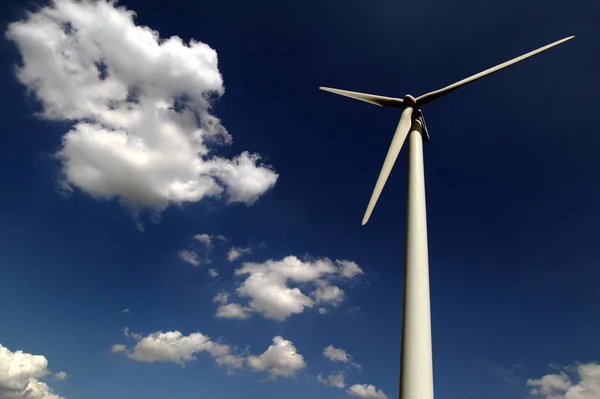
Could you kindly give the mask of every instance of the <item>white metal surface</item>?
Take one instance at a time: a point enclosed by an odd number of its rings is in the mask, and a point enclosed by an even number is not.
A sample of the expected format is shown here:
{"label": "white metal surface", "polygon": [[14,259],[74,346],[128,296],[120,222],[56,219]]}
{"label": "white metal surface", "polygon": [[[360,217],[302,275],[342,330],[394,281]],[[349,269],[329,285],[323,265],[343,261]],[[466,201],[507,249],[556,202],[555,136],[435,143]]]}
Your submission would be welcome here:
{"label": "white metal surface", "polygon": [[404,301],[401,359],[400,399],[433,399],[433,372],[430,300],[426,204],[423,157],[423,140],[420,130],[420,121],[415,121],[409,136],[408,197],[407,210],[407,224],[405,266]]}
{"label": "white metal surface", "polygon": [[401,117],[384,162],[363,218],[362,225],[365,225],[368,221],[386,182],[389,176],[403,144],[411,128],[413,109],[412,107],[407,107],[402,113]]}

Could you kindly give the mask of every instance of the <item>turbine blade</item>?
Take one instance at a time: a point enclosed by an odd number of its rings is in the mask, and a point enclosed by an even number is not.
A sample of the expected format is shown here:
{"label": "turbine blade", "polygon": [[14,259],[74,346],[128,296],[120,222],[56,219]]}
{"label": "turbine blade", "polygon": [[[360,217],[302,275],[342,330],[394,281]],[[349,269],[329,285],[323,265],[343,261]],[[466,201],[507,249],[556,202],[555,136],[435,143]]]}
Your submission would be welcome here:
{"label": "turbine blade", "polygon": [[513,59],[486,70],[448,86],[438,90],[430,92],[421,96],[416,99],[418,106],[424,105],[449,93],[461,87],[484,77],[514,64],[526,59],[562,43],[574,38],[574,36],[570,36],[547,45]]}
{"label": "turbine blade", "polygon": [[382,106],[386,106],[398,108],[403,108],[403,99],[382,96],[363,93],[331,88],[325,87],[320,87],[319,89],[333,93],[351,98],[370,103],[375,105]]}
{"label": "turbine blade", "polygon": [[413,107],[407,107],[402,113],[401,117],[390,146],[374,189],[362,221],[362,225],[365,225],[368,221],[371,215],[384,186],[388,178],[405,140],[408,134],[412,124]]}

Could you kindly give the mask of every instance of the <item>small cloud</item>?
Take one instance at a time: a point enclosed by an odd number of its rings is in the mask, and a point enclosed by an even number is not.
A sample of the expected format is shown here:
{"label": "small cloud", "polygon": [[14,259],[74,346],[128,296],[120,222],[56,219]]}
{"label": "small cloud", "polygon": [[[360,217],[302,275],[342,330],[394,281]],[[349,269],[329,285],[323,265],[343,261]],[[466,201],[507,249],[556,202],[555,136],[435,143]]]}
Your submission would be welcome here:
{"label": "small cloud", "polygon": [[228,251],[227,258],[230,262],[232,262],[238,259],[243,256],[243,255],[251,252],[251,248],[233,247]]}
{"label": "small cloud", "polygon": [[323,307],[319,307],[318,309],[318,313],[322,315],[324,315],[328,313],[328,310],[327,309]]}
{"label": "small cloud", "polygon": [[126,352],[127,346],[122,344],[116,344],[111,347],[111,352],[116,353]]}
{"label": "small cloud", "polygon": [[227,304],[223,304],[219,306],[217,312],[216,316],[220,318],[237,319],[247,319],[250,315],[251,309],[247,307],[244,307],[238,304],[232,303]]}
{"label": "small cloud", "polygon": [[364,274],[364,272],[358,265],[358,264],[352,261],[342,260],[344,261],[338,261],[338,265],[339,264],[341,269],[340,274],[343,277],[348,278],[352,278],[358,275],[360,275]]}
{"label": "small cloud", "polygon": [[183,250],[179,251],[179,257],[186,262],[194,266],[198,266],[200,265],[200,261],[196,252],[189,250]]}
{"label": "small cloud", "polygon": [[228,368],[227,374],[232,374],[234,369],[239,369],[243,367],[243,357],[235,354],[235,347],[220,343],[211,339],[210,337],[199,332],[192,333],[186,336],[179,331],[168,331],[166,332],[158,331],[142,338],[136,343],[135,347],[130,350],[126,351],[123,344],[118,350],[126,353],[127,357],[135,361],[148,363],[163,362],[170,362],[178,364],[183,367],[190,361],[196,360],[196,355],[200,353],[206,353],[210,355],[220,367]]}
{"label": "small cloud", "polygon": [[210,277],[215,278],[219,276],[219,274],[217,270],[212,268],[207,271],[209,272],[207,272]]}
{"label": "small cloud", "polygon": [[194,239],[203,243],[204,243],[207,248],[211,248],[212,244],[212,236],[207,234],[196,234],[194,237]]}
{"label": "small cloud", "polygon": [[387,395],[383,391],[379,389],[379,391],[374,385],[366,384],[356,384],[352,386],[347,390],[349,395],[363,398],[382,399],[387,399]]}
{"label": "small cloud", "polygon": [[329,387],[333,387],[341,389],[345,388],[345,375],[343,371],[338,371],[333,373],[326,377],[323,377],[320,373],[317,377],[317,381],[322,384]]}
{"label": "small cloud", "polygon": [[354,362],[352,356],[342,349],[336,348],[330,345],[323,349],[323,356],[324,356],[333,362],[340,362],[350,364],[358,369],[361,369],[361,367],[358,363]]}
{"label": "small cloud", "polygon": [[303,356],[299,354],[291,341],[286,340],[280,336],[273,337],[273,344],[269,346],[265,352],[258,356],[249,356],[247,360],[249,366],[255,371],[267,371],[271,379],[275,379],[280,376],[285,377],[293,377],[306,366]]}
{"label": "small cloud", "polygon": [[138,340],[139,340],[144,336],[140,333],[136,333],[131,331],[129,327],[125,327],[123,330],[124,336],[128,338],[132,338]]}
{"label": "small cloud", "polygon": [[213,301],[214,303],[225,304],[228,302],[229,294],[225,292],[218,292],[213,299]]}
{"label": "small cloud", "polygon": [[126,308],[127,309],[123,309],[122,312],[122,313],[126,314],[130,314],[131,313],[130,309]]}
{"label": "small cloud", "polygon": [[62,371],[60,372],[59,372],[54,375],[55,379],[60,380],[65,380],[68,376],[68,374],[66,372]]}

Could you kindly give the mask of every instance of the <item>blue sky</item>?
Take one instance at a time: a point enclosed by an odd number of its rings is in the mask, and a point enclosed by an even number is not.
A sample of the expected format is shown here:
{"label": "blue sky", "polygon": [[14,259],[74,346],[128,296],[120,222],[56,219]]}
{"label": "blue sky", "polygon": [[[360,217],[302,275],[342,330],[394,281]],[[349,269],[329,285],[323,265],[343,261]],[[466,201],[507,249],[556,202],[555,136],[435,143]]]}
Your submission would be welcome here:
{"label": "blue sky", "polygon": [[600,220],[600,172],[598,123],[598,5],[589,0],[570,8],[561,3],[440,1],[400,4],[395,1],[260,2],[120,1],[118,5],[60,0],[52,4],[7,0],[1,6],[0,76],[0,399],[115,398],[291,398],[397,397],[403,277],[406,163],[404,148],[368,226],[359,224],[399,116],[398,110],[379,108],[319,91],[321,85],[391,96],[420,95],[561,38],[576,34],[576,39],[476,83],[423,108],[432,140],[425,145],[434,359],[435,396],[440,399],[597,398],[600,391],[600,362],[597,224]]}

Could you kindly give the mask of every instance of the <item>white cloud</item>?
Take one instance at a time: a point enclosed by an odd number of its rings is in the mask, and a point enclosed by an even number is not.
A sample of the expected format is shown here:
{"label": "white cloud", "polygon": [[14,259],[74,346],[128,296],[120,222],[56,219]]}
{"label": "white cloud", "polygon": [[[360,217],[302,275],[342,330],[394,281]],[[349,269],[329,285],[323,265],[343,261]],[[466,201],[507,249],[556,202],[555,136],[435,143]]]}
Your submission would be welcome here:
{"label": "white cloud", "polygon": [[178,331],[170,331],[166,332],[158,331],[140,339],[132,350],[126,351],[126,355],[132,359],[141,362],[151,363],[158,362],[172,362],[183,366],[190,361],[195,360],[198,353],[205,352],[211,356],[219,366],[226,367],[231,371],[231,369],[241,368],[243,364],[243,358],[234,353],[234,349],[230,346],[213,341],[210,337],[199,332],[193,333],[186,336]]}
{"label": "white cloud", "polygon": [[119,353],[124,352],[127,350],[127,346],[123,344],[116,344],[111,347],[111,352],[115,353]]}
{"label": "white cloud", "polygon": [[366,384],[355,384],[350,387],[347,391],[349,395],[356,396],[363,398],[383,399],[387,399],[387,395],[381,390],[376,388],[374,385]]}
{"label": "white cloud", "polygon": [[126,314],[130,314],[131,313],[130,309],[126,308],[127,309],[123,309],[122,312],[122,313]]}
{"label": "white cloud", "polygon": [[318,309],[318,313],[322,315],[329,313],[327,309],[323,307],[319,307]]}
{"label": "white cloud", "polygon": [[323,377],[320,373],[317,377],[317,381],[322,384],[329,387],[335,387],[340,389],[344,388],[346,383],[345,380],[345,375],[342,371],[338,371],[333,373],[326,377]]}
{"label": "white cloud", "polygon": [[219,276],[219,274],[217,270],[216,269],[210,268],[207,273],[210,277],[215,278]]}
{"label": "white cloud", "polygon": [[341,272],[340,274],[344,277],[348,278],[352,278],[358,275],[360,275],[364,274],[363,270],[356,263],[352,261],[348,261],[344,260],[345,261],[339,261],[339,263],[341,267]]}
{"label": "white cloud", "polygon": [[343,302],[345,294],[343,290],[336,286],[330,285],[327,281],[321,280],[317,282],[317,289],[313,291],[312,295],[316,303],[328,303],[334,306],[339,306]]}
{"label": "white cloud", "polygon": [[192,360],[195,360],[195,354],[202,351],[207,351],[212,344],[208,336],[199,333],[193,333],[188,336],[184,336],[180,331],[173,331],[165,332],[159,331],[142,338],[136,345],[132,352],[127,355],[133,359],[142,362],[174,362],[182,365]]}
{"label": "white cloud", "polygon": [[[331,286],[325,279],[339,275],[343,270],[343,261],[334,262],[325,258],[312,261],[303,261],[294,256],[289,256],[279,261],[269,260],[263,263],[255,263],[247,262],[240,268],[235,271],[235,275],[249,275],[238,288],[237,293],[242,297],[250,298],[249,307],[270,319],[283,320],[293,314],[300,313],[307,307],[312,308],[315,303],[322,303],[339,304],[343,298],[343,291],[337,287]],[[303,284],[312,283],[317,285],[317,290],[312,293],[314,299],[310,298],[298,287],[289,287],[289,283]]]}
{"label": "white cloud", "polygon": [[96,1],[54,0],[52,4],[27,15],[25,19],[9,25],[6,36],[17,45],[22,57],[22,63],[17,72],[17,78],[41,100],[43,107],[42,116],[47,119],[75,123],[63,137],[59,154],[66,182],[97,198],[117,198],[137,212],[146,208],[157,214],[170,205],[199,201],[207,197],[225,197],[227,202],[251,204],[275,185],[279,175],[269,166],[260,165],[260,155],[244,152],[231,159],[214,156],[211,149],[214,144],[231,144],[232,137],[212,113],[210,97],[224,94],[223,80],[218,68],[217,52],[206,44],[193,40],[186,44],[177,36],[161,40],[157,31],[134,23],[134,12],[105,0]]}
{"label": "white cloud", "polygon": [[221,304],[225,304],[228,302],[229,294],[225,292],[218,292],[213,299],[213,302]]}
{"label": "white cloud", "polygon": [[211,248],[212,244],[212,236],[208,234],[196,234],[194,237],[194,239],[203,243],[204,243],[207,248]]}
{"label": "white cloud", "polygon": [[34,355],[18,350],[14,352],[0,344],[0,398],[5,399],[65,399],[54,393],[50,387],[39,379],[49,375],[48,364],[46,357],[39,355]]}
{"label": "white cloud", "polygon": [[63,380],[67,379],[68,375],[65,371],[62,371],[57,373],[53,376],[58,380]]}
{"label": "white cloud", "polygon": [[217,310],[217,317],[221,318],[238,319],[247,319],[250,315],[251,309],[242,306],[238,304],[232,303],[224,304],[219,306]]}
{"label": "white cloud", "polygon": [[286,340],[280,336],[273,337],[273,344],[269,346],[265,352],[258,356],[249,356],[247,360],[248,365],[255,371],[267,371],[271,379],[275,379],[280,376],[285,377],[293,377],[302,369],[307,366],[302,355],[299,354],[291,341]]}
{"label": "white cloud", "polygon": [[333,347],[334,346],[330,345],[323,349],[323,356],[324,356],[333,362],[340,362],[352,365],[353,366],[358,369],[361,369],[361,367],[358,363],[354,362],[352,356],[342,349]]}
{"label": "white cloud", "polygon": [[128,338],[132,338],[138,340],[140,340],[143,336],[143,334],[139,333],[132,332],[129,327],[125,327],[123,330],[124,336]]}
{"label": "white cloud", "polygon": [[245,254],[250,253],[252,248],[233,247],[228,251],[227,258],[230,262],[232,262],[238,259]]}
{"label": "white cloud", "polygon": [[574,376],[576,380],[563,371],[558,374],[549,374],[539,379],[528,379],[527,386],[533,387],[531,394],[535,396],[540,396],[546,399],[596,399],[600,398],[600,364],[592,363],[577,365],[576,370],[577,376]]}
{"label": "white cloud", "polygon": [[194,266],[198,266],[200,265],[200,261],[196,252],[189,250],[180,250],[178,254],[181,259],[190,264]]}
{"label": "white cloud", "polygon": [[337,361],[347,363],[351,361],[351,357],[350,356],[345,350],[333,347],[334,346],[330,345],[323,350],[323,354],[324,356],[332,361]]}

